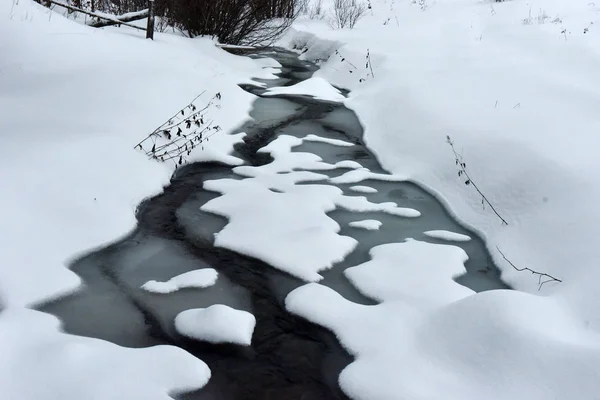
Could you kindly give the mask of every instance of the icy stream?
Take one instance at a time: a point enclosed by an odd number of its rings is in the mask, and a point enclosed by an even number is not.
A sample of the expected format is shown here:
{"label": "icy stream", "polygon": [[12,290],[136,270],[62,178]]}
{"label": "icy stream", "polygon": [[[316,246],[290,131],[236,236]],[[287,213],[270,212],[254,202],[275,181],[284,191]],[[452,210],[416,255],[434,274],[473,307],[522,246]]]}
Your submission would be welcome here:
{"label": "icy stream", "polygon": [[[290,314],[283,307],[285,296],[304,282],[260,261],[214,245],[214,234],[225,227],[228,219],[200,210],[200,206],[220,195],[203,189],[203,182],[221,178],[244,179],[227,166],[214,163],[196,163],[179,169],[164,192],[142,203],[137,212],[138,226],[130,236],[76,260],[71,267],[87,284],[82,291],[44,306],[41,310],[58,315],[69,333],[100,338],[125,346],[134,347],[169,344],[181,347],[205,361],[213,373],[207,386],[200,391],[178,396],[182,399],[287,399],[347,399],[337,384],[338,374],[352,360],[329,331]],[[356,183],[336,184],[347,195],[365,196],[374,203],[395,202],[399,206],[418,210],[422,215],[417,218],[404,218],[380,212],[356,213],[339,208],[327,214],[341,226],[340,234],[357,239],[358,245],[346,259],[329,270],[320,272],[324,279],[320,281],[356,303],[375,304],[358,292],[342,274],[345,269],[369,260],[369,250],[376,245],[401,241],[406,238],[459,246],[469,254],[466,274],[458,278],[458,282],[476,291],[505,288],[480,238],[457,223],[433,196],[412,183],[367,179]],[[283,134],[304,138],[308,134],[351,142],[354,146],[343,147],[321,142],[305,142],[292,151],[314,153],[328,163],[351,160],[375,173],[387,174],[362,141],[362,128],[354,113],[340,104],[299,96],[282,95],[263,97],[264,88],[245,86],[247,90],[259,96],[251,114],[254,120],[238,129],[248,134],[244,143],[236,146],[236,155],[255,167],[273,161],[268,154],[255,152]],[[250,348],[229,344],[210,344],[183,337],[175,330],[173,321],[180,312],[193,308],[207,307],[214,304],[223,304],[253,313],[257,321]],[[200,268],[215,268],[219,274],[215,285],[201,289],[185,289],[164,296],[139,289],[148,280],[166,281],[179,274]],[[309,78],[318,67],[298,59],[294,53],[277,50],[254,56],[275,58],[282,66],[279,80],[263,81],[270,86],[288,86]],[[471,241],[452,242],[427,236],[424,231],[445,230],[471,236]],[[376,220],[382,223],[378,230],[366,230],[348,224],[360,220]],[[317,171],[333,178],[349,171],[340,168],[329,171]],[[329,180],[319,184],[334,185]]]}

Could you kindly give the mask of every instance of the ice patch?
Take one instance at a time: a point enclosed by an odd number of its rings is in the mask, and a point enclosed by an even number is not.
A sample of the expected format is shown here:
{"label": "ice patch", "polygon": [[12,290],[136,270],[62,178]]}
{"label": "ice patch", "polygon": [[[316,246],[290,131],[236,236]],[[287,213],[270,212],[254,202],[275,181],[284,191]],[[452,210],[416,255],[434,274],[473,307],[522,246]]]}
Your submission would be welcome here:
{"label": "ice patch", "polygon": [[345,141],[337,139],[333,139],[319,136],[312,134],[310,134],[301,139],[304,141],[309,141],[316,142],[325,143],[337,146],[346,147],[350,147],[355,146],[355,144]]}
{"label": "ice patch", "polygon": [[187,272],[174,277],[165,282],[161,282],[153,280],[147,282],[140,287],[148,292],[164,294],[171,293],[184,288],[204,288],[214,285],[218,276],[217,270],[210,268],[205,268]]}
{"label": "ice patch", "polygon": [[355,221],[349,223],[349,226],[357,228],[360,228],[368,230],[377,230],[381,227],[382,223],[381,221],[375,220],[369,219],[371,220],[367,220]]}
{"label": "ice patch", "polygon": [[379,191],[376,189],[368,186],[364,186],[356,185],[358,186],[353,186],[348,189],[358,192],[365,193],[376,193]]}
{"label": "ice patch", "polygon": [[220,304],[217,304],[210,307],[186,310],[178,314],[175,319],[175,328],[181,334],[194,339],[215,343],[230,343],[248,346],[251,344],[252,335],[256,322],[255,316],[248,312],[234,309],[228,306]]}
{"label": "ice patch", "polygon": [[471,241],[471,237],[466,235],[453,232],[444,230],[433,230],[424,232],[424,235],[434,238],[439,239],[450,241],[461,242]]}
{"label": "ice patch", "polygon": [[268,89],[263,95],[265,96],[282,95],[294,95],[309,96],[321,100],[335,102],[342,102],[346,99],[340,92],[324,79],[319,77],[313,77],[309,79],[288,87],[276,87]]}

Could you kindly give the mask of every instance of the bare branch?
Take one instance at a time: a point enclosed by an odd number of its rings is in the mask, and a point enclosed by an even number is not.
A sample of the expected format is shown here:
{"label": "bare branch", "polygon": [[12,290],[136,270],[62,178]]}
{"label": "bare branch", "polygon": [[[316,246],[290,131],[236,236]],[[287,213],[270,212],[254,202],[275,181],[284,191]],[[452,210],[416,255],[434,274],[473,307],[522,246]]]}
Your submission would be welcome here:
{"label": "bare branch", "polygon": [[462,177],[464,175],[465,179],[466,177],[465,184],[468,185],[472,185],[480,195],[482,198],[482,205],[484,202],[489,205],[492,210],[501,220],[503,224],[508,225],[507,221],[501,216],[475,183],[469,175],[466,169],[466,164],[463,159],[461,155],[457,153],[453,142],[449,136],[447,136],[447,142],[451,147],[455,157],[455,162],[459,169],[458,175]]}
{"label": "bare branch", "polygon": [[555,277],[546,273],[539,272],[531,269],[527,267],[519,268],[513,263],[508,259],[498,246],[495,246],[506,262],[507,261],[516,271],[529,271],[534,275],[538,275],[538,292],[542,287],[545,283],[552,282],[562,282],[562,280]]}

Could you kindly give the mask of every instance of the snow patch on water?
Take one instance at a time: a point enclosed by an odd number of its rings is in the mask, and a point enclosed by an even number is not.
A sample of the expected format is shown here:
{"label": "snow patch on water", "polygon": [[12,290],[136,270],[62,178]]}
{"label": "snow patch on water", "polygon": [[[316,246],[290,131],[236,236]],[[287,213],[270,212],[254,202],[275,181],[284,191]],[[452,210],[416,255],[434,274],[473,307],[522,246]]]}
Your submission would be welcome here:
{"label": "snow patch on water", "polygon": [[337,146],[346,147],[351,147],[356,145],[354,144],[346,141],[318,136],[313,134],[310,134],[301,139],[304,141],[309,141],[316,142],[325,143]]}
{"label": "snow patch on water", "polygon": [[248,346],[250,345],[256,321],[255,317],[250,313],[246,311],[237,310],[225,305],[217,304],[206,308],[191,309],[179,313],[175,319],[175,327],[179,333],[188,337],[199,340],[214,343],[230,343]]}
{"label": "snow patch on water", "polygon": [[466,235],[453,232],[445,230],[433,230],[424,232],[424,235],[434,238],[449,241],[461,242],[470,241],[471,237]]}
{"label": "snow patch on water", "polygon": [[265,96],[282,95],[294,95],[309,96],[321,100],[335,102],[343,102],[345,99],[341,92],[324,79],[320,77],[313,77],[294,85],[286,87],[276,87],[268,89],[263,95]]}
{"label": "snow patch on water", "polygon": [[153,280],[147,282],[140,287],[148,292],[166,294],[171,293],[184,288],[205,288],[214,285],[216,282],[218,275],[217,271],[212,268],[206,268],[190,271],[176,276],[165,282],[161,282]]}
{"label": "snow patch on water", "polygon": [[377,230],[381,227],[382,223],[381,221],[369,219],[369,220],[354,221],[349,223],[349,226],[357,228],[360,228],[368,230]]}
{"label": "snow patch on water", "polygon": [[362,193],[377,193],[378,191],[377,189],[367,186],[356,185],[349,188],[351,190]]}

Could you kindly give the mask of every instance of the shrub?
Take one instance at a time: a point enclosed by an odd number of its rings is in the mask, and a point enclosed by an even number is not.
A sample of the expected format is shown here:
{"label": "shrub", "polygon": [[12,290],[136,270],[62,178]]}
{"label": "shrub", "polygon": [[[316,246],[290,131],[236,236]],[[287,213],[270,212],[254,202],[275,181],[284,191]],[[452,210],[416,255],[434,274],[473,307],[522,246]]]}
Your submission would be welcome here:
{"label": "shrub", "polygon": [[366,5],[358,0],[334,0],[331,25],[335,28],[343,29],[347,27],[352,29],[358,21],[364,14],[367,8]]}
{"label": "shrub", "polygon": [[240,45],[270,44],[280,36],[289,26],[297,13],[297,0],[212,0],[208,2],[196,0],[156,0],[156,13],[168,20],[171,25],[192,37],[194,36],[207,35],[215,37],[222,43]]}

